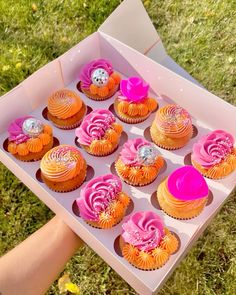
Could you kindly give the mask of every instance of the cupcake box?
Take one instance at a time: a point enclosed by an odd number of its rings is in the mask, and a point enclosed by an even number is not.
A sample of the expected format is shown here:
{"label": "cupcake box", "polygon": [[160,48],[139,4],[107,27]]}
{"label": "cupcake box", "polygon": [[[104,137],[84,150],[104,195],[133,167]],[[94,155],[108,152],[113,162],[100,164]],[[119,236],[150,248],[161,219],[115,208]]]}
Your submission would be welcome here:
{"label": "cupcake box", "polygon": [[[45,203],[48,207],[61,217],[75,232],[139,293],[147,295],[156,293],[213,218],[229,195],[234,186],[236,178],[235,172],[224,179],[219,181],[206,179],[211,193],[207,205],[199,216],[190,220],[177,220],[170,217],[161,210],[156,200],[156,190],[158,185],[175,169],[189,163],[190,155],[193,145],[202,136],[215,129],[221,129],[226,130],[236,137],[236,128],[235,121],[236,109],[200,86],[182,69],[167,55],[161,41],[140,0],[125,0],[111,15],[98,30],[61,56],[40,69],[0,99],[0,160]],[[10,122],[16,118],[30,115],[48,124],[46,106],[48,97],[54,92],[65,87],[76,92],[82,99],[87,106],[88,111],[103,108],[114,111],[113,104],[117,94],[102,102],[89,99],[80,91],[78,83],[78,73],[83,65],[97,58],[105,58],[111,61],[115,70],[125,79],[131,76],[139,76],[150,84],[152,98],[156,98],[160,107],[172,103],[178,104],[183,107],[191,114],[194,127],[193,137],[187,145],[177,151],[170,151],[158,148],[166,163],[155,181],[147,186],[141,187],[131,186],[123,182],[123,189],[133,199],[127,210],[126,216],[137,211],[153,211],[161,217],[168,229],[176,234],[180,242],[180,246],[177,252],[171,256],[167,263],[159,269],[150,271],[139,270],[130,264],[121,256],[119,246],[119,238],[124,220],[109,230],[103,230],[91,227],[79,216],[75,201],[79,196],[82,187],[67,193],[57,193],[52,191],[43,183],[39,172],[40,162],[21,162],[8,153],[6,148],[7,128]],[[120,151],[127,138],[132,139],[142,136],[151,141],[149,128],[156,114],[152,113],[146,121],[135,125],[123,123],[116,119],[124,128],[118,148],[113,154],[105,157],[93,157],[78,147],[88,165],[87,181],[93,177],[105,174],[115,173],[114,164],[118,157]],[[63,130],[53,127],[54,145],[65,144],[76,146],[74,130]]]}

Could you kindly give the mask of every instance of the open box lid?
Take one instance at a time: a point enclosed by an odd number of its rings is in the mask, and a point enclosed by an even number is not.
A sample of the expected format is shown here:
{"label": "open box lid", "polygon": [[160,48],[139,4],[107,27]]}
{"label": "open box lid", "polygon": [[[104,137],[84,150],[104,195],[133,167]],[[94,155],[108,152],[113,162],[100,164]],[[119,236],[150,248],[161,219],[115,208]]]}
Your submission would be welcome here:
{"label": "open box lid", "polygon": [[181,67],[167,54],[160,37],[146,11],[141,0],[124,0],[111,14],[99,28],[98,31],[103,34],[107,35],[118,40],[123,43],[145,55],[169,69],[200,86],[201,86],[192,76]]}

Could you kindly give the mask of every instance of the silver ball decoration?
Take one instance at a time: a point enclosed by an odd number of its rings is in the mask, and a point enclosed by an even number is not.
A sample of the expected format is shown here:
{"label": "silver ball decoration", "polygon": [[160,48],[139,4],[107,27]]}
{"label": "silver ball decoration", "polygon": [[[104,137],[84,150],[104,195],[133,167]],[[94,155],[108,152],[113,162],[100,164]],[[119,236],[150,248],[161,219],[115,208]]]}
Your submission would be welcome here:
{"label": "silver ball decoration", "polygon": [[150,146],[142,146],[138,151],[138,162],[139,160],[140,164],[147,165],[152,165],[154,164],[156,159],[158,155],[158,152],[156,148],[152,145]]}
{"label": "silver ball decoration", "polygon": [[109,76],[108,72],[102,68],[99,68],[97,69],[93,72],[91,77],[93,84],[99,87],[106,86],[108,82]]}
{"label": "silver ball decoration", "polygon": [[32,137],[36,137],[40,134],[41,134],[43,130],[43,126],[42,122],[34,118],[29,118],[25,120],[22,127],[24,133],[29,136]]}

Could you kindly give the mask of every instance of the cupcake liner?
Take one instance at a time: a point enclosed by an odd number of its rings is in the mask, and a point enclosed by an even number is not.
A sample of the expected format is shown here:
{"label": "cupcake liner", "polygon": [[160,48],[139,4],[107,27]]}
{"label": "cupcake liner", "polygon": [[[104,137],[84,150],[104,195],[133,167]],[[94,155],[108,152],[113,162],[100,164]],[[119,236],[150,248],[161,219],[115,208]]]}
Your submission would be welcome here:
{"label": "cupcake liner", "polygon": [[88,164],[84,163],[85,167],[84,175],[83,176],[80,180],[76,185],[77,186],[75,186],[71,188],[66,190],[62,190],[56,189],[49,184],[47,180],[43,175],[41,171],[41,176],[43,181],[47,186],[49,189],[55,192],[64,193],[73,191],[79,188],[84,182],[86,178],[87,172],[87,165]]}
{"label": "cupcake liner", "polygon": [[151,112],[147,112],[149,113],[145,116],[141,117],[130,117],[127,115],[125,116],[118,112],[116,103],[114,103],[114,109],[117,116],[120,120],[128,124],[136,124],[140,123],[144,121],[150,116]]}
{"label": "cupcake liner", "polygon": [[157,146],[166,150],[176,150],[181,148],[185,146],[190,140],[192,136],[192,132],[191,135],[190,139],[186,142],[186,143],[172,147],[163,145],[164,144],[160,144],[154,137],[152,133],[152,127],[151,125],[150,131],[150,135],[152,140]]}
{"label": "cupcake liner", "polygon": [[175,219],[180,220],[189,220],[194,218],[200,215],[204,209],[206,205],[207,201],[207,198],[205,204],[201,210],[196,214],[195,214],[191,217],[178,217],[174,216],[168,212],[164,209],[163,208],[160,202],[159,201],[158,196],[157,198],[158,202],[162,211],[164,212],[169,216]]}
{"label": "cupcake liner", "polygon": [[53,147],[53,138],[52,136],[50,143],[44,146],[42,150],[40,152],[34,153],[31,152],[25,156],[22,156],[18,154],[14,154],[13,156],[17,159],[23,162],[35,162],[41,160],[46,153]]}
{"label": "cupcake liner", "polygon": [[[81,123],[87,112],[87,107],[83,102],[84,111],[80,120],[79,119],[76,123],[68,125],[62,126],[64,125],[57,124],[54,120],[53,122],[53,117],[52,115],[48,113],[48,118],[53,125],[60,129],[65,130],[69,130],[77,128]],[[74,117],[76,115],[75,113]],[[67,120],[66,118],[65,121]]]}
{"label": "cupcake liner", "polygon": [[115,223],[111,228],[105,229],[99,226],[97,222],[93,222],[87,221],[86,220],[84,221],[92,227],[98,229],[104,230],[108,230],[119,224],[121,222],[125,215],[126,209],[125,209],[123,213],[123,215],[118,218],[117,219]]}
{"label": "cupcake liner", "polygon": [[95,101],[102,101],[106,100],[110,98],[118,91],[119,85],[116,85],[116,87],[110,91],[108,95],[104,97],[101,97],[97,95],[93,95],[87,90],[81,87],[81,91],[89,98]]}
{"label": "cupcake liner", "polygon": [[86,148],[88,147],[84,145],[80,145],[87,153],[93,156],[100,157],[102,157],[110,155],[115,152],[118,148],[119,146],[119,141],[116,146],[110,151],[106,153],[100,154],[95,154],[90,152],[89,149],[90,148]]}
{"label": "cupcake liner", "polygon": [[216,178],[212,177],[211,177],[206,173],[204,173],[198,169],[196,165],[194,165],[194,161],[191,160],[192,166],[200,172],[201,174],[202,175],[207,178],[210,179],[215,180],[219,180],[223,179],[229,175],[234,171],[232,169],[231,173],[228,174],[221,177]]}
{"label": "cupcake liner", "polygon": [[[171,255],[169,255],[168,260],[167,258],[166,262],[159,266],[157,266],[153,268],[142,268],[135,264],[129,261],[124,257],[123,257],[123,253],[122,253],[122,257],[131,264],[131,265],[137,269],[144,271],[151,271],[156,270],[164,266],[169,260]],[[121,235],[119,241],[119,246],[121,250],[121,253],[123,249],[123,248],[126,244]]]}
{"label": "cupcake liner", "polygon": [[145,182],[145,183],[140,184],[136,184],[128,180],[119,174],[118,170],[116,168],[116,164],[115,166],[115,170],[118,176],[126,183],[133,186],[140,187],[148,185],[154,182],[158,175],[157,173],[157,175],[153,180]]}

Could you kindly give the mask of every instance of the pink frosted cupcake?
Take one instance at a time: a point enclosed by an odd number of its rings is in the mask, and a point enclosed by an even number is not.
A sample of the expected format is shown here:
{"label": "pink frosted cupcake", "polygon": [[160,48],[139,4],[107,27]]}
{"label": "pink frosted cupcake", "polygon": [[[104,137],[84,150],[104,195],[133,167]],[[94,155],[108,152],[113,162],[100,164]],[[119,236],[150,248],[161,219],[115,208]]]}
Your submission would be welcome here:
{"label": "pink frosted cupcake", "polygon": [[121,80],[120,85],[120,94],[116,99],[114,105],[115,111],[118,117],[123,121],[127,123],[133,124],[141,122],[147,119],[152,111],[157,109],[158,105],[155,99],[148,97],[149,85],[144,82],[143,80],[138,77],[131,77],[126,80]]}
{"label": "pink frosted cupcake", "polygon": [[209,178],[214,179],[220,179],[225,177],[231,173],[236,169],[236,149],[234,146],[234,139],[232,135],[222,130],[216,130],[201,138],[198,142],[194,144],[192,153],[191,158],[193,166],[203,175]]}
{"label": "pink frosted cupcake", "polygon": [[123,230],[120,239],[120,245],[122,252],[123,257],[131,264],[136,267],[143,270],[151,270],[159,268],[163,266],[168,260],[171,254],[175,253],[177,251],[179,243],[176,237],[165,228],[162,219],[158,215],[153,212],[149,211],[143,212],[137,212],[133,214],[123,223],[122,228]]}
{"label": "pink frosted cupcake", "polygon": [[115,164],[115,167],[119,177],[129,184],[134,185],[141,186],[146,185],[154,181],[164,164],[164,160],[159,154],[155,146],[151,143],[142,138],[135,138],[137,139],[128,140],[124,145],[121,151],[118,159]]}
{"label": "pink frosted cupcake", "polygon": [[205,206],[207,202],[209,191],[207,184],[204,178],[194,167],[190,166],[185,166],[175,170],[158,186],[157,193],[157,197],[161,208],[169,215],[175,218],[180,219],[189,219],[197,216],[201,213]]}
{"label": "pink frosted cupcake", "polygon": [[7,147],[8,151],[18,159],[22,161],[35,161],[41,159],[47,151],[51,149],[53,145],[53,140],[52,127],[46,124],[35,118],[29,116],[16,119],[9,125],[8,130],[9,135],[8,140],[8,145]]}
{"label": "pink frosted cupcake", "polygon": [[92,61],[84,66],[81,70],[80,76],[79,76],[81,83],[81,88],[82,92],[86,94],[86,96],[94,100],[100,101],[105,100],[109,98],[114,95],[114,94],[118,89],[120,81],[120,75],[114,72],[114,70],[111,64],[108,60],[102,59],[98,59]]}
{"label": "pink frosted cupcake", "polygon": [[94,227],[104,229],[108,229],[120,222],[124,215],[128,205],[131,199],[122,191],[122,184],[118,177],[111,174],[101,176],[97,177],[90,181],[82,188],[80,196],[76,201],[79,209],[80,215],[87,223]]}
{"label": "pink frosted cupcake", "polygon": [[97,156],[103,156],[111,154],[117,147],[119,143],[120,137],[123,130],[122,126],[115,122],[115,118],[113,114],[108,110],[102,109],[97,110],[93,111],[85,117],[81,124],[79,128],[76,129],[75,133],[77,137],[77,140],[81,147],[87,151],[90,154]]}

